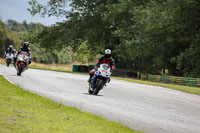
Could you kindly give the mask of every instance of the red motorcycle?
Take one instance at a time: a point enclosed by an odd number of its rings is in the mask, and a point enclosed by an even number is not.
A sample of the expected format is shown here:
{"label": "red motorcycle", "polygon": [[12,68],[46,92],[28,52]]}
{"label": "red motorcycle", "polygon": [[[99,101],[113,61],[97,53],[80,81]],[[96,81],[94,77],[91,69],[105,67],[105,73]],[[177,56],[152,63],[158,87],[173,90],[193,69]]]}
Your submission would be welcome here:
{"label": "red motorcycle", "polygon": [[27,52],[23,51],[19,53],[17,57],[16,64],[17,75],[20,76],[22,72],[24,72],[28,67],[29,61],[30,59]]}

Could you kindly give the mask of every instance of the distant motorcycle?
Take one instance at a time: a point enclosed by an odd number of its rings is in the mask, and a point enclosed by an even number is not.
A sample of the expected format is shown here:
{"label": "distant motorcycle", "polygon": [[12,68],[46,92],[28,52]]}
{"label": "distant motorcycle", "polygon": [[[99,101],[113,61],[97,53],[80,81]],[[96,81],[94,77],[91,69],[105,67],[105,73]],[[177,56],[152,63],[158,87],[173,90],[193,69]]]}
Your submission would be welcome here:
{"label": "distant motorcycle", "polygon": [[13,63],[13,59],[14,55],[13,53],[7,53],[6,56],[5,60],[6,60],[7,67],[9,67],[10,64]]}
{"label": "distant motorcycle", "polygon": [[99,68],[97,70],[92,78],[91,82],[89,84],[89,88],[88,90],[89,94],[98,95],[99,92],[102,88],[103,90],[104,85],[105,87],[106,85],[110,79],[111,73],[111,69],[109,65],[107,64],[101,64]]}
{"label": "distant motorcycle", "polygon": [[16,64],[17,75],[20,76],[22,72],[23,72],[28,68],[29,60],[30,60],[27,52],[23,51],[19,53],[17,57],[16,63],[15,66]]}

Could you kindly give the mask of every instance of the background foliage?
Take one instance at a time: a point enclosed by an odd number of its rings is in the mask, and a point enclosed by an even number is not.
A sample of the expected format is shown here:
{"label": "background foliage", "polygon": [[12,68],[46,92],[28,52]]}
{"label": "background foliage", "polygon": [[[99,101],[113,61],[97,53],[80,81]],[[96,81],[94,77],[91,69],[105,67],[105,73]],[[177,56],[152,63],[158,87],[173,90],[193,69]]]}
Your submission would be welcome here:
{"label": "background foliage", "polygon": [[[28,10],[34,15],[38,13],[49,16],[53,15],[56,16],[66,16],[67,21],[59,23],[40,32],[38,37],[45,34],[49,34],[39,39],[42,44],[48,40],[53,40],[49,47],[53,47],[68,46],[72,48],[74,52],[83,48],[83,47],[87,47],[89,51],[93,51],[98,53],[105,48],[109,48],[113,50],[113,56],[116,60],[117,68],[125,69],[131,71],[142,73],[161,74],[167,74],[179,76],[186,76],[199,77],[200,75],[199,59],[200,53],[200,44],[199,40],[200,34],[200,1],[196,0],[150,0],[139,0],[141,1],[126,0],[49,0],[47,5],[41,5],[38,0],[33,0],[28,3],[33,7]],[[65,11],[64,8],[66,5],[70,5],[71,9],[70,11]],[[89,58],[92,54],[90,56],[81,58],[85,62],[85,58]]]}
{"label": "background foliage", "polygon": [[0,57],[3,57],[4,55],[5,50],[9,45],[13,45],[16,49],[17,48],[19,47],[21,42],[16,34],[12,33],[5,24],[5,23],[2,22],[2,20],[0,20]]}
{"label": "background foliage", "polygon": [[[9,19],[6,23],[6,24],[1,21],[0,33],[1,38],[0,39],[0,54],[2,58],[3,56],[3,54],[6,49],[9,45],[13,45],[15,49],[18,49],[21,45],[21,43],[27,41],[30,43],[31,55],[33,61],[41,63],[50,64],[55,63],[64,64],[68,64],[72,62],[72,58],[67,49],[63,48],[62,48],[59,50],[54,50],[50,51],[45,48],[40,46],[41,43],[37,41],[36,34],[39,34],[37,33],[46,27],[39,23],[32,23],[32,22],[28,24],[27,23],[26,21],[23,21],[23,23],[19,23],[14,20]],[[49,42],[44,42],[47,43]]]}
{"label": "background foliage", "polygon": [[[45,63],[60,63],[62,62],[69,63],[76,60],[82,63],[91,63],[102,53],[104,49],[109,48],[112,50],[112,55],[116,62],[117,68],[139,73],[162,74],[167,74],[177,76],[181,76],[200,77],[200,59],[199,61],[200,53],[200,0],[150,0],[138,0],[140,1],[132,0],[48,0],[46,5],[42,5],[36,0],[30,0],[29,3],[32,7],[28,9],[32,15],[39,14],[42,16],[65,16],[67,20],[48,27],[37,25],[35,29],[24,21],[23,24],[17,24],[14,21],[13,24],[8,23],[8,27],[16,32],[20,31],[27,32],[27,37],[20,40],[29,40],[33,44],[34,56],[34,61]],[[60,55],[66,55],[64,61],[60,61],[64,57]],[[66,6],[70,6],[70,10],[66,10]],[[14,25],[18,25],[18,29]],[[43,55],[40,59],[39,55]],[[0,34],[5,34],[4,32]]]}

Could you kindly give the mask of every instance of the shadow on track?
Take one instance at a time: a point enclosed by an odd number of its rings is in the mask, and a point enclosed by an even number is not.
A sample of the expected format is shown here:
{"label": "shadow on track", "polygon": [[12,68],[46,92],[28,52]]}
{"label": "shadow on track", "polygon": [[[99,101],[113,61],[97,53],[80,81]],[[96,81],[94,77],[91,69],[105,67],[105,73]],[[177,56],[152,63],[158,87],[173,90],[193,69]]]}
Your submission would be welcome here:
{"label": "shadow on track", "polygon": [[81,93],[83,94],[93,96],[104,96],[102,95],[94,95],[87,93]]}
{"label": "shadow on track", "polygon": [[12,76],[18,76],[16,75],[9,75]]}
{"label": "shadow on track", "polygon": [[15,77],[13,76],[17,77],[15,76],[20,77],[25,77],[21,75],[20,76],[16,75],[9,75],[11,76]]}

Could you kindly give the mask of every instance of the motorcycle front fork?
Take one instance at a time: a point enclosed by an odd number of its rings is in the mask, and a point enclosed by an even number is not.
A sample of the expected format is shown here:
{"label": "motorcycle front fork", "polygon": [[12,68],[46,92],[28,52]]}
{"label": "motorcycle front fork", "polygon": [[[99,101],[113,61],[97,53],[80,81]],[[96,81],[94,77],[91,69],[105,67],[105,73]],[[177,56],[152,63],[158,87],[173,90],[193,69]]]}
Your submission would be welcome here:
{"label": "motorcycle front fork", "polygon": [[96,76],[92,76],[91,81],[91,86],[94,91],[95,88],[95,84],[97,76],[96,78]]}

